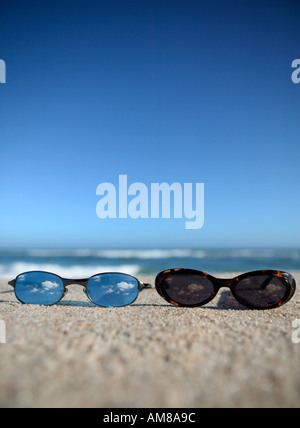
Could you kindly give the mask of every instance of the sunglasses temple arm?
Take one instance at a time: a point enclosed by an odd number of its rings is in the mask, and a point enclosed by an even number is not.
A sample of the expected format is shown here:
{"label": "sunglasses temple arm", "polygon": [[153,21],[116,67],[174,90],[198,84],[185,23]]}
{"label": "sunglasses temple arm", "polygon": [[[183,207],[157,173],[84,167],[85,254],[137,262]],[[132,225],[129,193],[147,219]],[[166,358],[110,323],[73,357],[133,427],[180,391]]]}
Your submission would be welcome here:
{"label": "sunglasses temple arm", "polygon": [[264,290],[265,290],[267,286],[271,283],[271,281],[273,278],[273,276],[269,275],[271,276],[268,276],[261,286],[261,289]]}
{"label": "sunglasses temple arm", "polygon": [[273,278],[273,276],[268,276],[262,284],[261,287],[262,290],[265,290],[266,288],[270,283]]}
{"label": "sunglasses temple arm", "polygon": [[10,286],[14,287],[15,283],[15,280],[11,280],[13,281],[9,281],[8,283]]}
{"label": "sunglasses temple arm", "polygon": [[148,283],[144,283],[140,282],[140,288],[141,290],[146,289],[152,289],[152,285]]}

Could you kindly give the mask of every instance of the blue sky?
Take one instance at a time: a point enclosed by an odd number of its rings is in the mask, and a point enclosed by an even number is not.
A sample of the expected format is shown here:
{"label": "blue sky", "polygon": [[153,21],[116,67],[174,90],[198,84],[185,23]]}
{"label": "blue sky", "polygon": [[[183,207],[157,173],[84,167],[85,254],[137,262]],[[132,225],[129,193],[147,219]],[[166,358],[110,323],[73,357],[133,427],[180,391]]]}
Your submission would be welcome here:
{"label": "blue sky", "polygon": [[[300,86],[292,83],[292,60],[300,58],[299,27],[300,5],[298,1],[161,1],[28,1],[0,2],[0,58],[7,62],[7,84],[0,84],[0,204],[1,247],[295,247],[299,247],[300,237],[300,147],[299,142]],[[129,182],[205,183],[205,227],[199,230],[184,230],[184,220],[100,220],[96,215],[96,188],[102,181],[117,184],[119,174],[127,174]]]}

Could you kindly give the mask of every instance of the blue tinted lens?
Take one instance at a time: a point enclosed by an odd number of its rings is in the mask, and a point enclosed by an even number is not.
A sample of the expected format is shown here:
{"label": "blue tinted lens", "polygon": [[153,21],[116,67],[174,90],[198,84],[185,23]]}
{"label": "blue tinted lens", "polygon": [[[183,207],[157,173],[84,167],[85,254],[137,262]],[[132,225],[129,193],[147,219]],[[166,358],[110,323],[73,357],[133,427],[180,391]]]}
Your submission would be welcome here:
{"label": "blue tinted lens", "polygon": [[90,279],[87,285],[87,292],[89,297],[95,304],[106,307],[117,307],[129,305],[135,301],[139,292],[139,285],[137,279],[127,275],[121,274],[101,274]]}
{"label": "blue tinted lens", "polygon": [[55,275],[49,273],[39,272],[32,272],[21,275],[16,279],[15,288],[15,293],[18,299],[22,302],[27,304],[46,305],[51,305],[57,303],[63,296],[64,292],[64,288],[63,283],[61,279]]}

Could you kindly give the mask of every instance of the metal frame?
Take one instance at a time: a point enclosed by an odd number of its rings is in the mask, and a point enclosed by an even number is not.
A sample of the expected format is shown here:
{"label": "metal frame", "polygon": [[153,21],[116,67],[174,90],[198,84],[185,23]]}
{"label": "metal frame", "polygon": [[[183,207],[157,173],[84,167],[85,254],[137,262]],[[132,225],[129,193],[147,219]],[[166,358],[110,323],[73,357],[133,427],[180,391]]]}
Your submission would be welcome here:
{"label": "metal frame", "polygon": [[[120,275],[127,276],[136,280],[139,288],[139,292],[135,300],[128,305],[122,306],[128,306],[136,301],[138,297],[140,292],[145,289],[150,289],[152,288],[151,284],[141,282],[135,277],[131,275],[119,272],[105,272],[93,275],[89,278],[77,279],[71,279],[63,278],[58,275],[51,272],[43,271],[30,271],[19,274],[14,280],[8,282],[8,284],[14,288],[17,281],[20,276],[25,275],[31,273],[40,273],[54,275],[62,281],[64,287],[64,291],[62,297],[56,302],[52,304],[45,306],[52,306],[60,302],[64,297],[68,291],[67,287],[71,285],[79,285],[84,287],[84,293],[91,302],[97,306],[101,307],[105,307],[107,306],[102,306],[96,303],[92,300],[88,294],[87,289],[88,282],[93,278],[98,276],[110,274],[111,275]],[[16,298],[23,304],[27,304],[20,300],[15,292]]]}

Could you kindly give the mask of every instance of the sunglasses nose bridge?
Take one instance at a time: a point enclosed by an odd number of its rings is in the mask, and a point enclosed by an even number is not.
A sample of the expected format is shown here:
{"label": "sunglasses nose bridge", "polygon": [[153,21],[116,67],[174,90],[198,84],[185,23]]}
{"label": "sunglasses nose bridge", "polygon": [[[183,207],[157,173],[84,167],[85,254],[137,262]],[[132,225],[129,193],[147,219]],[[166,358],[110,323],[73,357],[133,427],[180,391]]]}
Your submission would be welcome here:
{"label": "sunglasses nose bridge", "polygon": [[83,287],[86,287],[88,280],[85,279],[81,280],[82,279],[78,280],[75,280],[63,279],[63,283],[65,287],[72,285],[79,285]]}
{"label": "sunglasses nose bridge", "polygon": [[235,280],[229,279],[220,279],[218,282],[219,289],[220,288],[229,288],[231,289],[233,285],[234,281]]}

